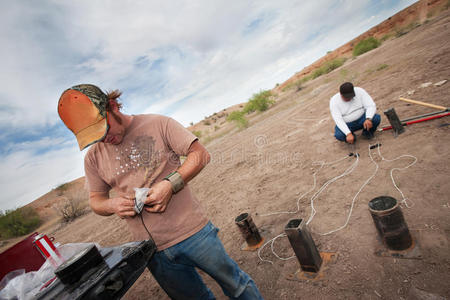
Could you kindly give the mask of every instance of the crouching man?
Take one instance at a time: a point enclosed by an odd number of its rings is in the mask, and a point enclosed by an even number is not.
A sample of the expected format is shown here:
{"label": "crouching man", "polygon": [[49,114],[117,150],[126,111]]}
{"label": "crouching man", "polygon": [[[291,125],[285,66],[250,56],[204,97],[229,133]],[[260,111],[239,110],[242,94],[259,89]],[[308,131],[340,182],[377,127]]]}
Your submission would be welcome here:
{"label": "crouching man", "polygon": [[[90,205],[94,213],[105,216],[115,214],[125,220],[135,240],[153,239],[157,246],[157,252],[148,264],[148,269],[171,299],[215,299],[211,291],[204,283],[195,268],[201,269],[217,281],[225,294],[232,299],[263,299],[252,279],[229,257],[217,235],[218,229],[208,220],[199,202],[191,192],[187,183],[198,174],[210,160],[209,154],[196,137],[173,119],[159,115],[128,115],[121,112],[121,104],[117,101],[122,92],[116,90],[106,94],[96,86],[88,84],[81,84],[70,88],[63,92],[58,103],[58,112],[63,122],[75,135],[81,150],[91,145],[85,157],[85,173],[89,191]],[[151,188],[146,197],[144,210],[138,215],[134,209],[134,188]],[[110,197],[110,189],[115,190],[117,196]],[[180,156],[187,156],[183,164],[180,163]]]}
{"label": "crouching man", "polygon": [[330,110],[332,117],[336,124],[334,137],[340,141],[344,141],[351,144],[356,141],[355,131],[363,129],[362,135],[368,139],[372,139],[377,128],[380,123],[381,119],[380,115],[376,114],[376,105],[370,95],[362,88],[358,87],[354,87],[352,83],[346,82],[340,86],[340,92],[334,95],[330,100]]}

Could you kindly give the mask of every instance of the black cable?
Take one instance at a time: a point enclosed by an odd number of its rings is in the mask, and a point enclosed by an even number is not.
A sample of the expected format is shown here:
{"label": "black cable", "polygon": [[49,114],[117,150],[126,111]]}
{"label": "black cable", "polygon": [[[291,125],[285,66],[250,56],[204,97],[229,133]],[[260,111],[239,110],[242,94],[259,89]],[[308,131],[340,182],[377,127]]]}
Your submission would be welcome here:
{"label": "black cable", "polygon": [[152,236],[149,231],[145,224],[142,216],[142,212],[140,213],[139,214],[140,218],[143,225],[148,234],[150,239],[153,241],[155,240],[153,239]]}

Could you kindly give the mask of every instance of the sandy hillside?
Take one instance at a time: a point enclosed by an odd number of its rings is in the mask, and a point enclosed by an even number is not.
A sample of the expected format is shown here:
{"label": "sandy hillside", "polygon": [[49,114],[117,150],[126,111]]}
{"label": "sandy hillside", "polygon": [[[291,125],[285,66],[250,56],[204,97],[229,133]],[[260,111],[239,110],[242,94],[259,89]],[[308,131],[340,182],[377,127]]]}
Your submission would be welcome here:
{"label": "sandy hillside", "polygon": [[[355,148],[338,142],[333,137],[334,124],[329,114],[328,103],[342,82],[350,80],[367,90],[375,100],[384,126],[388,123],[382,112],[393,106],[401,118],[427,113],[434,109],[398,101],[400,96],[449,107],[450,81],[438,87],[433,84],[443,80],[450,80],[450,11],[448,9],[405,34],[386,40],[380,47],[353,59],[348,59],[343,66],[303,85],[301,90],[293,89],[278,90],[276,105],[264,113],[251,115],[249,128],[239,131],[231,127],[215,129],[222,132],[207,140],[207,147],[212,155],[212,161],[189,185],[204,205],[213,223],[221,229],[219,235],[229,253],[255,281],[266,299],[438,299],[450,297],[449,204],[450,184],[450,150],[449,117],[408,126],[405,132],[396,138],[391,131],[379,132],[371,143],[381,143],[381,157],[376,150],[369,151],[369,141],[359,138]],[[300,269],[297,259],[278,260],[267,245],[261,252],[262,258],[273,262],[262,261],[255,252],[240,251],[243,239],[234,222],[234,218],[244,212],[250,213],[268,241],[282,233],[289,219],[296,218],[308,219],[311,214],[311,197],[329,180],[343,173],[353,165],[354,171],[330,184],[314,201],[316,213],[309,225],[319,250],[337,253],[336,261],[329,265],[321,281],[293,281],[286,278]],[[422,252],[422,259],[398,259],[378,256],[373,253],[381,248],[367,205],[368,201],[378,196],[389,195],[401,201],[402,196],[392,183],[390,173],[393,168],[399,168],[393,174],[396,183],[407,199],[401,208],[410,229]],[[124,221],[114,216],[101,218],[90,212],[64,227],[54,226],[47,230],[60,243],[83,242],[97,242],[104,246],[120,244],[130,240]],[[169,299],[146,270],[124,299]],[[286,237],[275,240],[274,249],[279,256],[288,257],[294,254]],[[203,277],[218,299],[226,299],[215,282],[207,276]],[[345,225],[354,197],[366,182],[356,199],[348,224],[344,229],[328,235],[321,235]],[[263,215],[283,211],[296,211],[298,200],[299,210],[292,214]],[[208,125],[195,125],[190,129],[206,131]],[[349,152],[360,153],[359,159],[348,156]],[[324,165],[320,170],[317,162],[338,162]],[[422,83],[432,82],[430,86],[421,88]],[[215,121],[221,123],[225,116]],[[316,172],[316,187],[313,177]]]}

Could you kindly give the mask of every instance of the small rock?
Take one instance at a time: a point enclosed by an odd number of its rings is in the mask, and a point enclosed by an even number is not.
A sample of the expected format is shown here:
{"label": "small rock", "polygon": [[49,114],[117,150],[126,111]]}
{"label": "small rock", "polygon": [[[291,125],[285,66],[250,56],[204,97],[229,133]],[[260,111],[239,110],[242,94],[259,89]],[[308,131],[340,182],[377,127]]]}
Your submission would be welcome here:
{"label": "small rock", "polygon": [[438,87],[441,86],[447,82],[447,80],[444,80],[440,81],[434,84],[434,85]]}
{"label": "small rock", "polygon": [[409,95],[413,95],[415,92],[415,90],[409,90],[411,91],[407,91],[408,96]]}
{"label": "small rock", "polygon": [[432,85],[432,82],[427,82],[422,84],[421,83],[420,88],[424,88],[428,87]]}

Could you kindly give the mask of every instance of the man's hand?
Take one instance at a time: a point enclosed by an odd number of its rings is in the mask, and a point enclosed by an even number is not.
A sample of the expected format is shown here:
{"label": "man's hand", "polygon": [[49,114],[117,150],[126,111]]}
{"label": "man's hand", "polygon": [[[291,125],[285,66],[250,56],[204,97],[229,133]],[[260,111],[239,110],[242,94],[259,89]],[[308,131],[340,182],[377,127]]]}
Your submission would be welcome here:
{"label": "man's hand", "polygon": [[151,187],[145,202],[146,206],[144,206],[147,212],[159,213],[164,212],[172,196],[172,187],[171,183],[167,180],[162,180]]}
{"label": "man's hand", "polygon": [[363,128],[366,130],[370,130],[373,126],[373,124],[371,120],[367,119],[366,119],[363,124]]}
{"label": "man's hand", "polygon": [[122,218],[128,217],[132,217],[136,214],[134,210],[134,197],[125,195],[113,198],[109,198],[109,192],[89,192],[89,202],[90,206],[95,213],[101,215],[105,216],[109,216],[115,214]]}
{"label": "man's hand", "polygon": [[354,137],[353,133],[350,133],[346,135],[346,139],[347,143],[353,144],[354,142]]}
{"label": "man's hand", "polygon": [[133,217],[136,213],[134,209],[134,198],[119,197],[115,197],[110,199],[111,209],[114,213],[123,219],[124,218],[129,217]]}

